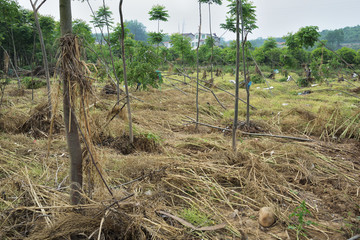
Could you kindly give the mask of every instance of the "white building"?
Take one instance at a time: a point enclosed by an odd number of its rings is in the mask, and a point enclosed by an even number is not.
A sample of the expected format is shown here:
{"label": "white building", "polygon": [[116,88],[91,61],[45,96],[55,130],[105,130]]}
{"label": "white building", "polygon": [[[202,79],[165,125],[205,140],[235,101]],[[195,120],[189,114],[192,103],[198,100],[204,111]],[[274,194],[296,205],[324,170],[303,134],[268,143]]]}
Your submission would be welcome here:
{"label": "white building", "polygon": [[[192,48],[197,48],[198,41],[199,35],[197,34],[193,35],[192,33],[193,37],[191,39],[191,44]],[[205,44],[205,40],[211,36],[210,34],[206,33],[201,33],[200,40],[200,46]],[[213,38],[215,42],[215,46],[220,46],[220,37],[218,37],[214,32],[213,34]]]}

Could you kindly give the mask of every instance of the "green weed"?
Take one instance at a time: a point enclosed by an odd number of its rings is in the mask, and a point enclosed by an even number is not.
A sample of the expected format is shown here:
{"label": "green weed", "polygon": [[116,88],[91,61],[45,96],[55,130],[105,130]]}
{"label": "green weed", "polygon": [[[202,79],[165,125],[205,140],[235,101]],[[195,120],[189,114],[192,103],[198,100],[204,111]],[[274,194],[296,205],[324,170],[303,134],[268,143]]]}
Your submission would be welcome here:
{"label": "green weed", "polygon": [[209,217],[196,208],[194,207],[190,207],[192,208],[187,208],[183,209],[180,213],[180,215],[183,219],[192,224],[195,226],[201,226],[214,224],[212,220],[208,218]]}
{"label": "green weed", "polygon": [[294,224],[288,226],[288,228],[296,231],[296,238],[297,240],[300,239],[300,236],[306,236],[304,227],[307,226],[312,225],[315,223],[309,220],[305,220],[306,215],[310,215],[310,211],[307,209],[305,200],[304,202],[303,200],[302,203],[294,209],[294,210],[289,216],[290,220],[291,219],[295,217],[296,219],[297,224],[296,225]]}

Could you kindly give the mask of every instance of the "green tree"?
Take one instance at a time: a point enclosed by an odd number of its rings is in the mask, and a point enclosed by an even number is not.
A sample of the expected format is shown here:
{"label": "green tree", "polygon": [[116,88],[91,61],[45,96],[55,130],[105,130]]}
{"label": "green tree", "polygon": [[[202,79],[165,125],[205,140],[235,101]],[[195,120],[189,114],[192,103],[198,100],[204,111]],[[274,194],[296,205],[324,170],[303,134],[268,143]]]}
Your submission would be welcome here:
{"label": "green tree", "polygon": [[[250,2],[247,0],[241,0],[242,9],[241,9],[243,17],[243,22],[241,22],[241,26],[245,27],[244,28],[244,32],[245,36],[246,39],[247,34],[252,32],[255,29],[259,27],[256,24],[256,12],[255,7],[252,2]],[[227,6],[231,9],[228,12],[225,23],[220,24],[220,27],[224,29],[235,33],[236,31],[236,15],[237,7],[236,9],[237,0],[227,0],[231,3]]]}
{"label": "green tree", "polygon": [[[174,34],[172,34],[170,38],[171,39],[170,42],[172,44],[172,48],[177,55],[181,58],[181,62],[183,67],[183,72],[185,72],[185,61],[187,58],[188,60],[191,55],[191,39],[180,34],[176,33]],[[184,75],[184,83],[185,81],[186,77]]]}
{"label": "green tree", "polygon": [[146,42],[148,37],[146,30],[146,29],[145,25],[140,22],[139,22],[136,20],[132,20],[128,21],[125,21],[125,25],[127,29],[129,29],[132,34],[134,35],[134,39],[138,41],[142,41]]}
{"label": "green tree", "polygon": [[306,48],[313,47],[318,40],[320,36],[317,26],[308,26],[306,27],[301,28],[294,34],[290,33],[286,36],[283,38],[286,40],[285,44],[291,49],[302,48]]}
{"label": "green tree", "polygon": [[343,40],[344,42],[344,33],[342,29],[337,29],[339,30],[329,31],[327,34],[325,38],[328,42],[329,45],[335,47],[337,50],[340,46],[340,44]]}
{"label": "green tree", "polygon": [[148,35],[149,36],[148,41],[152,44],[158,45],[163,41],[164,35],[162,32],[149,32]]}
{"label": "green tree", "polygon": [[167,10],[165,10],[165,6],[159,5],[154,5],[149,12],[150,17],[149,20],[154,21],[152,20],[158,21],[158,33],[160,32],[160,28],[159,25],[160,21],[168,21],[169,15]]}
{"label": "green tree", "polygon": [[79,19],[75,19],[72,23],[73,33],[77,35],[79,37],[83,39],[89,44],[93,44],[95,43],[95,39],[93,35],[92,34],[91,28],[88,23],[87,23],[83,20]]}
{"label": "green tree", "polygon": [[[161,78],[159,79],[158,73],[155,71],[159,68],[161,59],[158,55],[154,54],[155,50],[153,46],[140,41],[134,41],[134,45],[127,48],[126,52],[132,51],[132,57],[126,59],[127,73],[127,79],[129,86],[137,87],[139,84],[139,88],[144,89],[151,87],[158,88],[161,86],[162,80]],[[123,65],[120,59],[116,64],[117,76],[123,76]],[[124,82],[124,78],[120,78],[121,82]]]}
{"label": "green tree", "polygon": [[191,59],[191,39],[180,34],[176,33],[174,34],[172,34],[170,38],[171,39],[170,42],[172,45],[172,47],[171,47],[178,56],[181,57],[182,62],[183,62],[188,59]]}
{"label": "green tree", "polygon": [[[110,41],[114,55],[121,57],[121,53],[122,53],[120,40],[122,36],[122,29],[120,24],[117,24],[112,33],[110,33]],[[127,50],[126,57],[130,57],[131,50],[129,49],[133,49],[130,47],[133,46],[132,40],[129,35],[130,34],[130,30],[125,25],[124,34],[124,43],[126,47]]]}
{"label": "green tree", "polygon": [[93,26],[100,28],[98,29],[103,29],[105,26],[111,28],[114,22],[113,23],[112,13],[109,8],[110,7],[105,6],[101,6],[96,12],[95,16],[93,16],[93,20],[89,21],[95,25]]}
{"label": "green tree", "polygon": [[355,50],[345,47],[342,48],[336,51],[337,54],[348,63],[351,64],[356,64],[357,62],[357,52]]}
{"label": "green tree", "polygon": [[266,40],[265,41],[263,45],[264,51],[268,51],[272,49],[277,48],[277,43],[275,39],[276,38],[271,37]]}

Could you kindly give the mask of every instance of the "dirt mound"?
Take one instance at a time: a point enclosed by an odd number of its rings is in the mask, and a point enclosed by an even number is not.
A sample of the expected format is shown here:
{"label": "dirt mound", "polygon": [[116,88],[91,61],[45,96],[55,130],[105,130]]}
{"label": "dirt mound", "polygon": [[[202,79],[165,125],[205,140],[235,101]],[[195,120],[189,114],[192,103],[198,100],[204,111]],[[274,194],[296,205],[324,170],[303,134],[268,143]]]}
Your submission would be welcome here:
{"label": "dirt mound", "polygon": [[[238,121],[237,125],[237,129],[238,129],[244,132],[255,133],[263,133],[268,131],[269,129],[264,125],[266,124],[256,121],[250,121],[248,127],[245,121]],[[226,132],[227,135],[231,135],[232,134],[231,131],[233,127],[233,125],[234,124],[230,123],[226,125],[226,129],[227,129],[231,130]]]}
{"label": "dirt mound", "polygon": [[101,92],[104,95],[116,95],[117,93],[116,85],[113,83],[108,83],[110,84],[106,84],[103,88]]}
{"label": "dirt mound", "polygon": [[105,136],[104,134],[100,134],[99,141],[98,139],[97,144],[101,144],[100,145],[109,147],[117,150],[123,154],[126,155],[133,153],[136,151],[141,151],[150,153],[152,152],[156,152],[160,151],[158,142],[154,139],[153,138],[142,135],[134,136],[134,142],[131,144],[129,141],[129,136],[125,134],[119,137]]}
{"label": "dirt mound", "polygon": [[[32,113],[28,120],[18,129],[19,132],[28,134],[37,139],[39,138],[48,137],[50,130],[51,120],[47,103],[43,104],[41,104],[36,107],[35,108]],[[57,114],[55,118],[53,124],[52,133],[60,133],[62,126],[61,122],[62,122],[61,118]]]}

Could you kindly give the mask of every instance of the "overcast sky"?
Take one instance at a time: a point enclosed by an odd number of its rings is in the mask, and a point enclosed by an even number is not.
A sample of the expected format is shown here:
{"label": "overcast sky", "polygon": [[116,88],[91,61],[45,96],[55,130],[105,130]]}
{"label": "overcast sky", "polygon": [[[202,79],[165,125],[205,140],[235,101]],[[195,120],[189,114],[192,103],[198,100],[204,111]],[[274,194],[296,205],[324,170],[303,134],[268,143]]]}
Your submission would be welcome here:
{"label": "overcast sky", "polygon": [[[249,37],[249,39],[255,39],[259,37],[281,37],[290,32],[296,32],[300,27],[312,25],[319,26],[320,30],[329,29],[336,29],[348,26],[355,26],[360,24],[360,0],[252,0],[253,4],[256,6],[257,22],[258,27]],[[157,31],[157,22],[148,20],[149,16],[148,13],[152,6],[156,4],[160,4],[165,6],[170,16],[169,21],[160,23],[160,29],[169,34],[177,32],[184,33],[198,31],[199,19],[198,14],[199,12],[197,0],[124,0],[123,6],[124,18],[127,20],[138,20],[146,26],[148,31]],[[212,6],[212,20],[213,32],[219,36],[223,35],[226,40],[230,40],[235,38],[234,33],[226,33],[218,26],[224,22],[226,13],[228,10],[227,6],[228,2],[225,0],[221,6],[215,5]],[[77,18],[87,21],[91,20],[91,12],[86,1],[82,3],[78,0],[72,0],[72,7],[73,19]],[[40,14],[54,16],[56,20],[59,20],[59,0],[47,0],[40,10]],[[119,0],[105,0],[106,5],[109,6],[114,15],[115,22],[119,22],[119,17],[118,8]],[[203,4],[202,11],[203,19],[202,32],[209,32],[208,10],[208,6]],[[95,11],[103,4],[103,0],[88,0]],[[25,8],[30,9],[30,0],[18,0],[19,4]]]}

